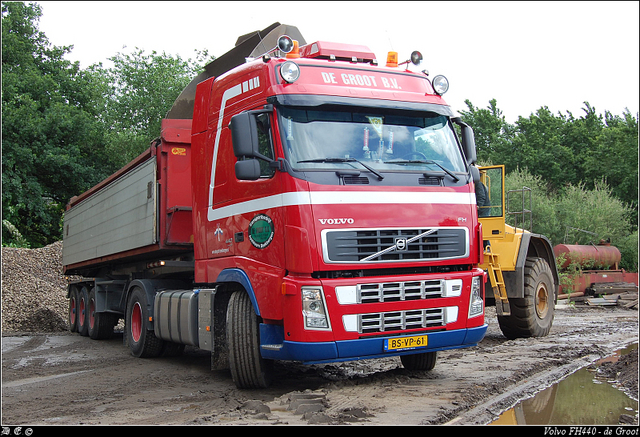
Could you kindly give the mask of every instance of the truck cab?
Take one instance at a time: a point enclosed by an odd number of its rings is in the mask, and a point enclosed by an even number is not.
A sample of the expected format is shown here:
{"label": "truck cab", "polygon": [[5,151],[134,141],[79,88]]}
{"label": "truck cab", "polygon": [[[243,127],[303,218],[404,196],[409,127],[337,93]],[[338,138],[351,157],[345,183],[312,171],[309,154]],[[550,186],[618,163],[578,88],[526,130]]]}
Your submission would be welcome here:
{"label": "truck cab", "polygon": [[247,293],[260,326],[260,354],[264,359],[289,359],[312,363],[423,353],[475,345],[484,336],[483,270],[476,268],[482,249],[470,166],[476,158],[469,131],[463,124],[464,142],[456,137],[454,113],[434,90],[428,75],[377,65],[366,47],[317,42],[301,47],[296,57],[274,57],[265,55],[236,68],[233,73],[201,82],[197,87],[192,128],[192,177],[194,225],[195,283],[217,285],[216,298],[240,290]]}

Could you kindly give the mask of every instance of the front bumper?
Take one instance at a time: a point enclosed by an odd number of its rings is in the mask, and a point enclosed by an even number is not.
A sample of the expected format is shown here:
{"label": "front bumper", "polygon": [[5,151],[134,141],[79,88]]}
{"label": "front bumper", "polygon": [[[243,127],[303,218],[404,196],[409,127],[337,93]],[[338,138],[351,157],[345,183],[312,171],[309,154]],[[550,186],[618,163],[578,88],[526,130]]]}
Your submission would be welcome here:
{"label": "front bumper", "polygon": [[[439,331],[425,332],[428,336],[428,347],[419,349],[401,350],[390,352],[384,352],[384,341],[395,336],[385,336],[336,341],[318,342],[297,342],[284,340],[284,332],[281,326],[264,324],[260,324],[261,352],[262,357],[266,359],[300,361],[306,364],[323,363],[405,355],[476,346],[484,337],[488,326],[485,322],[484,326],[446,331]],[[409,336],[413,334],[405,334]]]}

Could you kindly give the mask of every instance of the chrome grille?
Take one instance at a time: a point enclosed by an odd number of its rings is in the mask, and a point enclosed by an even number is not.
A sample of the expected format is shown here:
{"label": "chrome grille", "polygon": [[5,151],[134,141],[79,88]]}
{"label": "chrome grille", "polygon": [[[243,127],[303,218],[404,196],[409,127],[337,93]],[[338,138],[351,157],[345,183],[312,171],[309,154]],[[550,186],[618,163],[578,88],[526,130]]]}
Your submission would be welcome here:
{"label": "chrome grille", "polygon": [[468,243],[467,228],[456,228],[365,229],[323,230],[323,251],[325,262],[333,263],[350,262],[434,261],[444,259],[452,259],[468,256]]}
{"label": "chrome grille", "polygon": [[444,286],[443,281],[439,280],[429,280],[425,281],[418,281],[368,284],[358,284],[356,288],[356,293],[357,303],[389,302],[442,297]]}
{"label": "chrome grille", "polygon": [[358,333],[370,333],[433,327],[443,326],[445,323],[444,316],[444,312],[442,308],[435,308],[431,309],[424,309],[378,313],[358,314]]}

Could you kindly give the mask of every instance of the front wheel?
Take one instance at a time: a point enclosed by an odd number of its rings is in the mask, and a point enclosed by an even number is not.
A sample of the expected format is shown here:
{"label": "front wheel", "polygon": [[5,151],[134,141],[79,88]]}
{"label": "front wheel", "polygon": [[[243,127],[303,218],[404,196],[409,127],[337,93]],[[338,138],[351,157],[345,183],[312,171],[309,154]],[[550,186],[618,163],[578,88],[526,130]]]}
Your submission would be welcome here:
{"label": "front wheel", "polygon": [[259,319],[255,313],[249,297],[244,291],[237,291],[232,294],[227,307],[227,321],[226,330],[229,353],[229,362],[233,380],[238,388],[266,388],[271,384],[272,361],[263,359],[260,352],[259,327]]}
{"label": "front wheel", "polygon": [[430,352],[417,354],[407,355],[403,355],[400,357],[403,367],[408,370],[423,371],[427,371],[431,370],[435,367],[436,363],[437,356],[437,352],[433,351],[435,352]]}
{"label": "front wheel", "polygon": [[509,299],[511,312],[511,316],[498,316],[499,325],[504,335],[509,339],[546,336],[550,331],[554,317],[555,301],[555,284],[553,274],[546,259],[529,257],[525,263],[524,286],[524,298],[516,299]]}

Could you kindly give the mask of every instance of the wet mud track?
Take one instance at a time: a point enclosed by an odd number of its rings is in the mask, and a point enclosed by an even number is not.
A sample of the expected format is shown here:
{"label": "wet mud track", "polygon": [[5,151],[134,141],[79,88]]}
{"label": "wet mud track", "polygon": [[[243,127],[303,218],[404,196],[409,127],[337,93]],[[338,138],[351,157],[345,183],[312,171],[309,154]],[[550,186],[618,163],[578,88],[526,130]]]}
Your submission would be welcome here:
{"label": "wet mud track", "polygon": [[638,312],[619,308],[565,307],[558,310],[550,336],[537,339],[508,340],[500,333],[493,308],[487,308],[488,333],[478,347],[440,352],[435,369],[429,372],[406,371],[397,358],[308,366],[291,363],[276,363],[276,380],[270,389],[262,390],[237,390],[228,371],[211,371],[208,352],[188,347],[181,357],[144,359],[133,358],[123,344],[121,333],[109,340],[96,341],[74,334],[2,335],[2,425],[166,425],[291,425],[324,424],[381,425],[487,424],[519,400],[530,396],[570,373],[638,340]]}

